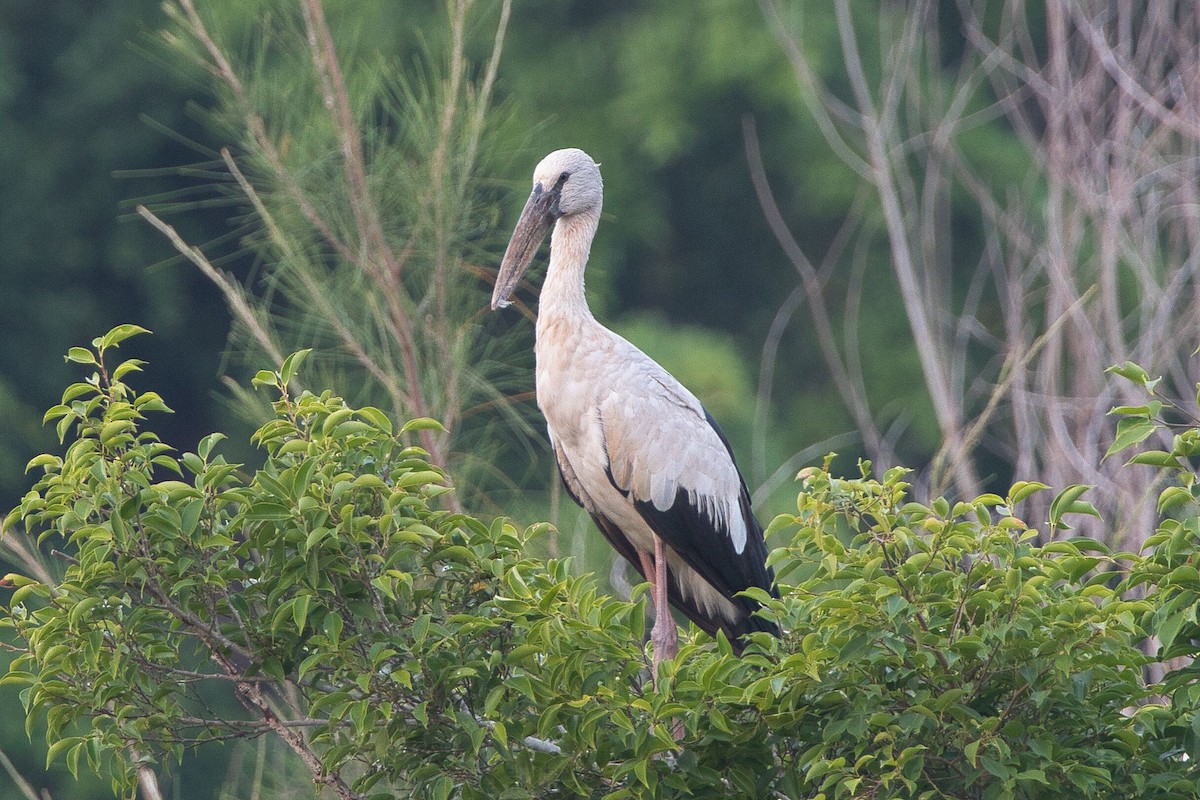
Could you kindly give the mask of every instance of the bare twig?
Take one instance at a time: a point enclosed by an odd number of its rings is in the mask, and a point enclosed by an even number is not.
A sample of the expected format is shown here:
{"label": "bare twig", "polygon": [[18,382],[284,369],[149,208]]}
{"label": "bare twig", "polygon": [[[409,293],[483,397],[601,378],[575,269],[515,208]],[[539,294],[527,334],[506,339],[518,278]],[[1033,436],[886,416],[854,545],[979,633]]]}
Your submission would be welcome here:
{"label": "bare twig", "polygon": [[798,38],[792,35],[785,22],[778,0],[759,0],[759,4],[788,56],[800,86],[800,98],[808,111],[812,114],[827,142],[843,162],[861,176],[870,179],[871,168],[865,159],[855,151],[834,122],[832,112],[844,118],[855,118],[854,112],[824,90],[804,53]]}
{"label": "bare twig", "polygon": [[[332,325],[342,344],[361,366],[388,392],[396,408],[406,408],[409,404],[409,396],[391,373],[386,370],[370,356],[360,340],[342,320],[340,312],[333,304],[325,287],[318,285],[307,270],[300,268],[293,272],[306,291],[308,300],[323,311],[323,318]],[[265,226],[272,240],[287,260],[297,264],[301,257],[295,250],[290,240],[281,230],[252,185],[237,165],[228,150],[223,148],[221,154],[224,161]]]}
{"label": "bare twig", "polygon": [[891,460],[891,454],[885,447],[882,435],[874,423],[866,396],[852,380],[840,352],[824,296],[823,283],[816,270],[792,235],[774,199],[763,163],[753,120],[747,116],[743,121],[743,140],[754,188],[769,227],[799,275],[822,354],[844,403],[848,407],[866,446],[871,456],[885,463]]}
{"label": "bare twig", "polygon": [[[370,254],[363,265],[382,282],[390,283],[392,254],[384,236],[379,214],[368,187],[367,172],[357,126],[353,115],[340,64],[336,54],[320,0],[299,0],[308,34],[311,55],[324,90],[325,104],[335,119],[334,129],[338,136],[349,193],[350,203],[358,231],[362,238],[361,247]],[[379,259],[378,266],[372,261],[372,257]]]}
{"label": "bare twig", "polygon": [[[297,754],[310,772],[315,782],[330,787],[341,800],[362,800],[362,796],[354,792],[337,771],[326,773],[320,758],[307,741],[303,733],[276,715],[266,696],[258,685],[252,682],[239,682],[235,684],[238,698],[247,709],[258,716],[283,742]],[[217,651],[211,650],[212,656],[229,675],[240,673],[236,666]]]}
{"label": "bare twig", "polygon": [[[559,745],[552,741],[535,737],[530,735],[522,738],[520,742],[524,747],[535,752],[539,752],[554,755],[561,755],[563,751]],[[491,720],[480,720],[476,718],[479,723],[489,730],[494,730],[495,726],[495,722]]]}
{"label": "bare twig", "polygon": [[163,800],[163,796],[159,786],[156,773],[148,765],[142,765],[137,769],[138,785],[142,793],[144,800]]}
{"label": "bare twig", "polygon": [[[848,0],[839,0],[835,6],[846,66],[864,124],[864,133],[871,170],[871,178],[878,192],[892,253],[893,264],[927,388],[942,435],[952,448],[957,487],[964,495],[978,494],[979,483],[971,462],[961,450],[963,412],[961,398],[955,397],[945,371],[947,360],[946,348],[935,332],[932,309],[925,304],[916,261],[913,256],[902,205],[893,177],[893,162],[885,139],[886,121],[875,108],[858,51]],[[918,4],[916,14],[920,14],[922,4]]]}
{"label": "bare twig", "polygon": [[[802,100],[834,153],[869,186],[887,237],[894,272],[941,439],[923,484],[940,492],[945,474],[960,495],[978,489],[977,450],[986,446],[1006,459],[1018,477],[1054,484],[1089,483],[1102,487],[1098,503],[1111,518],[1103,528],[1084,521],[1082,531],[1099,535],[1115,527],[1114,543],[1133,550],[1153,524],[1153,476],[1104,459],[1115,426],[1107,409],[1136,399],[1136,389],[1106,379],[1104,368],[1130,359],[1160,371],[1179,392],[1196,382],[1186,354],[1200,334],[1194,307],[1200,295],[1200,111],[1195,97],[1200,96],[1200,6],[1169,0],[1146,10],[1133,3],[1065,0],[1046,3],[1046,30],[1033,32],[1023,1],[1005,0],[999,10],[978,0],[959,0],[956,7],[970,44],[949,70],[937,36],[940,5],[926,2],[891,7],[877,17],[855,17],[847,0],[834,5],[851,102],[837,98],[824,87],[800,44],[798,13],[787,19],[777,0],[759,2],[793,68]],[[868,269],[860,242],[853,262],[840,342],[815,308],[812,325],[831,374],[860,431],[869,452],[884,450],[889,442],[870,417],[857,349],[857,287]],[[1017,175],[984,175],[961,142],[964,131],[1002,114],[1029,159],[1029,170]],[[771,201],[761,163],[751,168],[767,221],[800,276],[799,287],[810,304],[824,304],[818,273],[806,260]],[[975,271],[964,265],[952,218],[966,213],[953,196],[964,189],[984,232]],[[857,49],[868,38],[883,42],[882,59],[870,68]],[[867,23],[879,25],[878,36],[862,33]],[[990,303],[1004,310],[998,317],[986,313]],[[1027,513],[1049,500],[1032,498]],[[781,312],[798,306],[796,294]]]}
{"label": "bare twig", "polygon": [[193,33],[201,44],[211,61],[208,67],[230,90],[242,111],[251,137],[271,167],[275,176],[308,220],[335,249],[341,257],[352,263],[360,263],[357,254],[333,232],[332,228],[314,206],[306,193],[287,168],[274,141],[267,131],[265,121],[255,110],[243,83],[219,45],[215,42],[197,11],[192,0],[177,0]]}
{"label": "bare twig", "polygon": [[199,249],[187,244],[172,226],[162,220],[144,206],[138,204],[136,212],[162,233],[180,253],[194,265],[220,289],[236,319],[244,325],[258,344],[276,364],[281,363],[284,357],[268,330],[266,324],[248,302],[243,289],[230,277],[213,266]]}
{"label": "bare twig", "polygon": [[[403,306],[403,291],[399,283],[400,266],[385,237],[378,210],[370,192],[358,129],[351,111],[349,97],[320,0],[300,0],[313,61],[325,92],[326,104],[332,114],[341,149],[352,211],[365,257],[358,263],[377,284],[385,299],[388,323],[402,358],[404,377],[408,384],[408,409],[413,416],[424,417],[430,413],[421,379],[422,372],[413,321]],[[446,465],[443,449],[432,431],[423,429],[418,435],[435,464]],[[457,508],[457,500],[451,494],[447,500]]]}
{"label": "bare twig", "polygon": [[14,785],[26,800],[47,800],[47,798],[41,798],[34,789],[17,770],[4,751],[0,748],[0,765],[8,775],[12,781]]}

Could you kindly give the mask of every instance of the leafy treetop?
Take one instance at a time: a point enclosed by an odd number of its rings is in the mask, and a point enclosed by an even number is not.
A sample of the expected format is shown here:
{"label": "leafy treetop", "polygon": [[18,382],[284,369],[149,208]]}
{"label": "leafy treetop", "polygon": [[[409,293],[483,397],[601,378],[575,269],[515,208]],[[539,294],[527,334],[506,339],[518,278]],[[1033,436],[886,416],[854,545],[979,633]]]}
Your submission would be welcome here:
{"label": "leafy treetop", "polygon": [[[565,562],[532,559],[526,549],[537,528],[519,532],[503,519],[489,523],[441,508],[447,479],[408,438],[431,419],[397,425],[375,408],[352,408],[337,396],[290,389],[305,352],[254,379],[275,394],[275,416],[254,435],[265,462],[253,472],[219,455],[220,433],[179,455],[144,427],[147,413],[167,408],[154,392],[138,393],[125,382],[140,362],[112,362],[119,344],[142,329],[124,325],[67,357],[93,371],[48,412],[67,448],[30,462],[43,475],[5,522],[6,535],[37,534],[67,564],[59,581],[10,574],[13,591],[0,620],[23,644],[3,681],[22,685],[29,729],[44,717],[52,759],[113,776],[114,790],[132,796],[138,772],[205,741],[273,734],[289,745],[317,782],[339,797],[686,797],[1198,797],[1200,743],[1196,669],[1164,660],[1197,654],[1197,520],[1194,512],[1164,520],[1151,554],[1113,553],[1089,538],[1038,543],[1038,532],[1017,515],[1025,498],[1049,488],[1033,482],[957,504],[909,502],[904,470],[839,479],[825,467],[805,469],[795,514],[780,515],[770,526],[781,598],[758,597],[786,634],[761,637],[738,659],[725,641],[693,633],[654,689],[645,678],[643,603],[607,598]],[[1161,467],[1184,476],[1162,494],[1174,513],[1197,503],[1185,465],[1196,436],[1184,433]],[[1081,487],[1068,487],[1051,503],[1051,528],[1091,509]],[[1117,411],[1156,424],[1148,408]]]}

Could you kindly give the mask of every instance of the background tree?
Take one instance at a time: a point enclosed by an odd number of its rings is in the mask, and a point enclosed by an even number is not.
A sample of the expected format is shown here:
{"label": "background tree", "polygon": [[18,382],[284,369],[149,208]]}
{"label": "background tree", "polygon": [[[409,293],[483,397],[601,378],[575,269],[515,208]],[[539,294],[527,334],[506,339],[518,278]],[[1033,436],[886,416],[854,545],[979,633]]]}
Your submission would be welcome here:
{"label": "background tree", "polygon": [[[0,350],[0,408],[6,423],[0,434],[0,494],[9,506],[28,488],[22,473],[24,461],[53,443],[52,434],[40,426],[40,413],[70,374],[60,355],[72,344],[133,316],[161,333],[149,348],[161,388],[180,397],[186,416],[169,424],[190,439],[212,426],[213,408],[203,401],[221,360],[220,348],[194,349],[187,358],[171,358],[182,340],[220,342],[229,326],[218,296],[199,275],[158,264],[172,252],[160,236],[144,225],[118,224],[122,201],[131,196],[186,193],[172,168],[192,156],[185,143],[163,132],[173,130],[182,138],[202,139],[205,129],[185,114],[185,105],[196,89],[185,72],[165,70],[151,61],[139,43],[146,27],[163,23],[153,15],[159,4],[142,0],[129,3],[18,2],[0,1],[0,168],[5,176],[0,191],[0,269],[5,287],[0,303],[5,345]],[[187,235],[209,239],[226,216],[198,207],[180,226]]]}
{"label": "background tree", "polygon": [[447,45],[414,69],[380,60],[378,54],[355,50],[364,43],[352,40],[339,49],[320,2],[311,1],[269,16],[256,35],[252,59],[242,62],[190,0],[182,0],[174,10],[177,28],[171,37],[215,77],[220,104],[214,119],[236,139],[238,155],[223,147],[220,166],[248,212],[242,239],[264,266],[259,280],[242,282],[219,270],[148,208],[138,212],[169,237],[178,249],[221,289],[234,317],[243,351],[279,360],[300,341],[340,355],[327,361],[334,384],[354,386],[361,397],[382,396],[396,417],[433,416],[444,422],[446,436],[424,430],[421,441],[438,465],[460,464],[472,449],[462,443],[462,417],[478,404],[505,405],[488,371],[490,342],[479,343],[479,270],[469,258],[486,223],[483,208],[492,194],[483,191],[476,176],[501,140],[494,132],[489,106],[509,15],[507,3],[500,8],[492,50],[477,80],[465,52],[466,29],[480,12],[464,1],[449,11]]}
{"label": "background tree", "polygon": [[[561,533],[538,547],[579,556],[580,570],[605,570],[583,516],[558,508],[528,393],[529,326],[481,316],[488,276],[523,193],[528,167],[551,148],[581,144],[604,162],[610,200],[590,285],[606,317],[722,408],[765,518],[791,505],[791,474],[830,448],[870,455],[881,472],[898,463],[925,465],[914,480],[919,498],[1005,489],[1011,477],[1098,484],[1105,525],[1072,524],[1130,550],[1153,530],[1153,472],[1102,459],[1110,441],[1164,435],[1139,423],[1115,432],[1102,412],[1131,402],[1130,387],[1098,377],[1103,367],[1133,358],[1187,391],[1196,204],[1190,200],[1195,124],[1186,44],[1196,25],[1192,8],[1001,3],[913,4],[842,3],[816,10],[783,3],[605,4],[542,1],[381,4],[230,3],[170,4],[174,17],[130,17],[127,4],[7,4],[0,15],[0,120],[6,180],[0,268],[10,280],[7,340],[22,346],[0,359],[9,420],[0,449],[12,502],[28,483],[16,467],[50,446],[37,422],[66,378],[57,358],[69,343],[130,317],[161,331],[148,346],[153,382],[180,412],[162,433],[179,443],[207,434],[223,402],[259,425],[270,410],[240,387],[249,368],[317,343],[308,379],[360,404],[377,404],[402,419],[432,412],[449,422],[449,434],[423,434],[436,463],[451,466],[468,507],[558,521]],[[137,197],[200,268],[162,266],[172,241],[127,207],[126,224],[111,226],[118,196]],[[234,334],[223,362],[218,355],[228,320],[216,303],[233,309]],[[1034,494],[1026,518],[1048,519],[1048,498]],[[687,363],[719,347],[720,367]],[[215,403],[212,377],[222,370],[231,380]],[[131,295],[145,301],[144,312],[119,307]]]}
{"label": "background tree", "polygon": [[[1061,485],[1079,480],[1102,488],[1097,501],[1106,523],[1084,523],[1084,529],[1126,547],[1136,547],[1153,527],[1153,477],[1147,470],[1130,474],[1104,458],[1117,431],[1107,412],[1130,401],[1125,389],[1102,378],[1105,367],[1131,360],[1155,365],[1177,393],[1189,393],[1196,373],[1178,339],[1194,340],[1198,211],[1194,170],[1200,150],[1200,114],[1195,103],[1197,66],[1194,42],[1200,21],[1192,4],[1080,3],[915,3],[868,15],[839,0],[832,33],[774,0],[760,2],[793,66],[800,97],[847,170],[861,201],[842,229],[857,248],[817,257],[794,236],[772,197],[767,170],[751,127],[746,138],[760,197],[777,236],[798,272],[826,364],[869,452],[879,465],[896,463],[896,439],[876,405],[855,332],[871,324],[859,315],[878,301],[861,288],[878,269],[863,256],[874,244],[886,248],[920,368],[919,372],[936,425],[937,448],[924,479],[934,495],[949,487],[965,497],[978,492],[996,472]],[[831,33],[841,41],[845,81],[831,84],[821,78],[811,41]],[[830,301],[825,276],[836,270],[862,273],[840,309]],[[837,336],[834,319],[840,312],[848,336]]]}

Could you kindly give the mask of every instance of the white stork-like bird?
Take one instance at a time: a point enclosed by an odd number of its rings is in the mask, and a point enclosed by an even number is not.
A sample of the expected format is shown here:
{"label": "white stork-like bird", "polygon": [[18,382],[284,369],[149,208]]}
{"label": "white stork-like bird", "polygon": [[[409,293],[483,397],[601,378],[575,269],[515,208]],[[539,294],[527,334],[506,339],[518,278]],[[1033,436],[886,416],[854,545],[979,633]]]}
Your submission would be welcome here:
{"label": "white stork-like bird", "polygon": [[668,601],[711,635],[721,630],[740,653],[746,632],[778,630],[773,624],[756,616],[757,602],[737,594],[752,586],[775,593],[762,529],[752,512],[749,494],[724,435],[697,398],[651,358],[595,320],[585,300],[584,271],[601,214],[602,182],[598,165],[581,149],[562,149],[547,155],[534,171],[532,191],[514,231],[497,276],[491,307],[505,307],[547,233],[553,227],[548,271],[541,290],[536,325],[536,395],[563,482],[572,498],[587,510],[612,546],[652,584],[656,618],[652,638],[654,664],[677,653],[676,629]]}

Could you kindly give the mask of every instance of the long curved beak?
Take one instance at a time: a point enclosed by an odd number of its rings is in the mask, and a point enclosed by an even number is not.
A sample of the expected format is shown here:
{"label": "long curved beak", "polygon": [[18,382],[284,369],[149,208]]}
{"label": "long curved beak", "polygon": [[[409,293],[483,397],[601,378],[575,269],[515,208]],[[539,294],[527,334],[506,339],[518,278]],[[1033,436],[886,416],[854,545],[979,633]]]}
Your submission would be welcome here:
{"label": "long curved beak", "polygon": [[555,196],[555,191],[546,191],[538,184],[527,201],[515,228],[503,258],[496,280],[491,302],[492,311],[510,305],[509,299],[532,261],[540,244],[554,222],[553,212]]}

